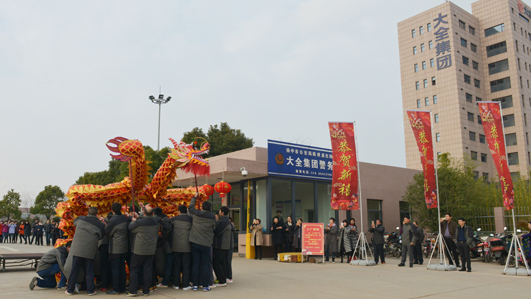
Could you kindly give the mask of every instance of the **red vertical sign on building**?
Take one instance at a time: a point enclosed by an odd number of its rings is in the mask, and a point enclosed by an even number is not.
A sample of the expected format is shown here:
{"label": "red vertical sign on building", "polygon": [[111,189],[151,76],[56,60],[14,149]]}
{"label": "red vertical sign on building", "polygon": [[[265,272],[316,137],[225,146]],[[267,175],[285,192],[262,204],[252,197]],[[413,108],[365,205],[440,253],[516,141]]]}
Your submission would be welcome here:
{"label": "red vertical sign on building", "polygon": [[421,157],[421,162],[423,167],[425,199],[428,209],[437,208],[437,189],[435,171],[433,141],[431,129],[431,116],[429,111],[425,111],[407,110],[407,114],[414,134],[416,139]]}
{"label": "red vertical sign on building", "polygon": [[354,127],[353,123],[345,123],[329,122],[329,127],[332,145],[333,163],[333,172],[332,189],[331,210],[359,210],[358,185],[358,163],[356,152],[356,148],[354,136]]}
{"label": "red vertical sign on building", "polygon": [[508,165],[502,119],[500,106],[500,102],[477,102],[479,109],[483,127],[489,148],[500,179],[500,183],[502,187],[503,203],[506,210],[510,210],[514,208],[514,195],[513,184]]}

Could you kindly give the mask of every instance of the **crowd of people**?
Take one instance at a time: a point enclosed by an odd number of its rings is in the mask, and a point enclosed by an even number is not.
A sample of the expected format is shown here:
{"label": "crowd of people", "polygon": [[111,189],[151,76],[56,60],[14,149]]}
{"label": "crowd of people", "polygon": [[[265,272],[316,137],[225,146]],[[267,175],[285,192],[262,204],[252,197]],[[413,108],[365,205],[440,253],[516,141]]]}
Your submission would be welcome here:
{"label": "crowd of people", "polygon": [[[70,295],[85,290],[88,295],[96,295],[95,273],[99,272],[96,278],[102,291],[112,295],[125,293],[132,297],[137,296],[140,290],[146,297],[155,287],[198,291],[200,287],[206,292],[215,287],[223,287],[232,282],[232,254],[234,225],[228,216],[230,210],[223,206],[215,216],[211,210],[211,203],[207,201],[202,203],[201,209],[195,209],[196,197],[191,200],[189,208],[183,205],[178,207],[179,214],[171,218],[167,217],[160,208],[148,205],[139,207],[131,206],[128,212],[122,213],[121,203],[112,203],[112,211],[105,219],[98,215],[98,208],[89,207],[87,216],[81,216],[75,219],[76,232],[72,241],[49,251],[41,260],[37,269],[37,276],[32,279],[29,286],[32,291],[35,287],[48,288],[66,288],[65,294]],[[129,268],[130,274],[128,288],[126,293],[126,261]],[[58,286],[55,281],[56,273],[62,273]],[[159,284],[159,277],[163,278]]]}
{"label": "crowd of people", "polygon": [[46,246],[51,246],[55,243],[57,239],[64,238],[63,231],[59,229],[59,223],[52,220],[48,220],[43,224],[39,219],[35,219],[30,225],[30,221],[20,221],[10,220],[4,222],[0,221],[0,243],[17,243],[32,244],[44,246],[44,240],[46,240]]}

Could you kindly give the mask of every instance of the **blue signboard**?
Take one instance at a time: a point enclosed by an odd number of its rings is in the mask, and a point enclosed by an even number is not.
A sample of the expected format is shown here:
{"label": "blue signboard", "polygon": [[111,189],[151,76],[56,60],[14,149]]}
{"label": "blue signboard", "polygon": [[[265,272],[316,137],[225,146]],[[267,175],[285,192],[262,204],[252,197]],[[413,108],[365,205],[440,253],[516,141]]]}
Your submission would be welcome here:
{"label": "blue signboard", "polygon": [[331,181],[333,165],[332,158],[332,150],[327,149],[271,140],[268,140],[268,174],[270,175],[296,178],[315,179]]}

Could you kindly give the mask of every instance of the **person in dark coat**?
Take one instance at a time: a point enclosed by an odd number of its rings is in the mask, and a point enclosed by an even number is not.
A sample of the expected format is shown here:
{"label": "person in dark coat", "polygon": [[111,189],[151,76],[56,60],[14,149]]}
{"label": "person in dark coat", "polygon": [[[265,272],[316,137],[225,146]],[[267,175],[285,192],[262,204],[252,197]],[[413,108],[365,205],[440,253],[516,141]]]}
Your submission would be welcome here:
{"label": "person in dark coat", "polygon": [[213,256],[213,266],[216,277],[218,281],[217,287],[222,286],[226,286],[227,281],[228,265],[228,251],[231,245],[231,241],[232,227],[228,216],[229,210],[226,206],[222,206],[219,211],[219,220],[216,224],[214,231]]}
{"label": "person in dark coat", "polygon": [[338,252],[340,255],[341,259],[341,263],[343,263],[343,257],[344,255],[347,257],[347,261],[350,255],[351,249],[351,244],[349,238],[348,224],[347,220],[344,220],[340,225],[338,236]]}
{"label": "person in dark coat", "polygon": [[190,232],[192,225],[192,217],[187,214],[188,210],[186,206],[180,205],[178,208],[180,214],[170,219],[173,228],[172,231],[172,244],[171,248],[174,256],[173,277],[173,289],[179,289],[182,284],[182,290],[191,290],[190,282],[191,266],[191,244],[189,241]]}
{"label": "person in dark coat", "polygon": [[284,222],[285,229],[284,233],[285,245],[285,251],[288,252],[292,252],[292,248],[294,236],[294,228],[295,226],[292,220],[291,216],[288,216],[285,223]]}
{"label": "person in dark coat", "polygon": [[43,241],[44,227],[41,222],[37,222],[39,223],[35,226],[35,245],[37,245],[44,246]]}
{"label": "person in dark coat", "polygon": [[163,288],[168,287],[170,281],[173,274],[174,257],[171,248],[172,239],[171,228],[171,222],[170,220],[160,207],[155,207],[154,210],[155,215],[161,219],[162,227],[163,230],[164,226],[170,229],[170,232],[166,235],[159,234],[157,249],[155,259],[155,267],[160,269],[156,269],[157,276],[162,276],[163,278],[160,284],[157,284],[157,287],[161,287]]}
{"label": "person in dark coat", "polygon": [[414,248],[414,256],[415,260],[414,264],[417,264],[422,265],[423,263],[423,259],[422,244],[424,241],[425,236],[424,231],[421,227],[419,227],[418,223],[419,222],[415,221],[413,223],[417,230],[417,240],[416,244]]}
{"label": "person in dark coat", "polygon": [[274,253],[275,255],[274,260],[277,260],[278,256],[279,255],[277,254],[282,252],[282,246],[284,243],[284,228],[283,224],[279,222],[279,219],[276,215],[273,219],[273,224],[271,227],[272,237],[272,241],[274,248]]}
{"label": "person in dark coat", "polygon": [[459,271],[464,271],[471,272],[470,248],[475,245],[474,239],[474,231],[470,227],[465,224],[465,218],[459,218],[458,222],[458,226],[455,239],[457,248],[461,257],[462,267]]}
{"label": "person in dark coat", "polygon": [[50,246],[50,242],[52,241],[52,237],[53,227],[50,220],[47,220],[45,225],[44,226],[44,231],[46,238],[46,246]]}
{"label": "person in dark coat", "polygon": [[378,219],[374,222],[372,222],[371,227],[368,231],[373,233],[373,246],[375,254],[375,262],[377,265],[380,259],[382,264],[385,264],[384,243],[384,237],[385,229],[382,224],[381,220]]}
{"label": "person in dark coat", "polygon": [[31,233],[32,229],[30,224],[29,221],[26,221],[24,227],[25,244],[27,244],[31,239]]}
{"label": "person in dark coat", "polygon": [[297,250],[301,250],[302,248],[302,243],[301,245],[302,237],[302,226],[303,220],[300,218],[299,218],[296,223],[293,230],[293,247],[297,249]]}
{"label": "person in dark coat", "polygon": [[456,264],[456,267],[460,268],[459,256],[457,252],[457,248],[454,240],[456,236],[457,227],[458,227],[457,223],[451,220],[452,218],[451,213],[446,213],[444,218],[440,218],[441,226],[441,233],[444,237],[447,249],[445,250],[445,254],[453,256],[453,259],[449,257],[449,264],[453,266],[454,260]]}
{"label": "person in dark coat", "polygon": [[[74,225],[76,229],[69,255],[73,256],[72,265],[68,281],[73,282],[77,282],[78,274],[82,265],[85,269],[87,288],[87,294],[91,295],[96,293],[95,291],[94,278],[94,262],[98,248],[98,241],[103,238],[105,226],[97,216],[98,209],[94,207],[89,207],[87,216],[80,216],[74,220]],[[75,288],[75,283],[69,283],[66,292],[67,295],[73,295]]]}
{"label": "person in dark coat", "polygon": [[413,247],[416,243],[417,239],[416,227],[410,223],[410,217],[405,215],[404,220],[404,224],[402,228],[402,256],[401,263],[397,266],[401,267],[405,266],[406,260],[409,255],[409,267],[413,267],[414,260],[413,253]]}
{"label": "person in dark coat", "polygon": [[326,226],[325,231],[325,253],[326,257],[325,262],[329,261],[329,256],[331,252],[332,256],[332,263],[335,263],[335,259],[336,253],[338,250],[337,246],[338,244],[337,240],[338,232],[338,227],[335,222],[335,218],[331,218],[329,220],[329,224]]}
{"label": "person in dark coat", "polygon": [[114,215],[107,221],[107,225],[105,228],[105,234],[109,239],[108,245],[109,257],[109,261],[111,269],[111,273],[113,290],[107,292],[107,294],[112,295],[123,293],[126,291],[126,280],[125,261],[128,250],[128,230],[129,218],[121,213],[121,204],[115,201],[111,206]]}

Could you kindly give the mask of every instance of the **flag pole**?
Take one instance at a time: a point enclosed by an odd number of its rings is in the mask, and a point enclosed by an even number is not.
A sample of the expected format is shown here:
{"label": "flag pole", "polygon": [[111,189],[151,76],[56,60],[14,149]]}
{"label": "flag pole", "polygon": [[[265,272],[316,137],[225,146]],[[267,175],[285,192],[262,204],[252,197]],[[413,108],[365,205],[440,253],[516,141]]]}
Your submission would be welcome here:
{"label": "flag pole", "polygon": [[[358,198],[360,214],[361,227],[361,231],[359,235],[358,241],[353,253],[351,263],[352,265],[369,266],[373,266],[377,264],[372,260],[368,260],[368,250],[373,257],[372,251],[369,246],[364,233],[363,208],[363,202],[361,190],[361,172],[359,166],[359,159],[357,138],[356,123],[357,122],[353,122],[354,131],[355,147],[358,177]],[[362,248],[360,250],[361,256],[360,260],[354,260],[355,253],[358,248]],[[360,246],[357,245],[360,244]]]}

